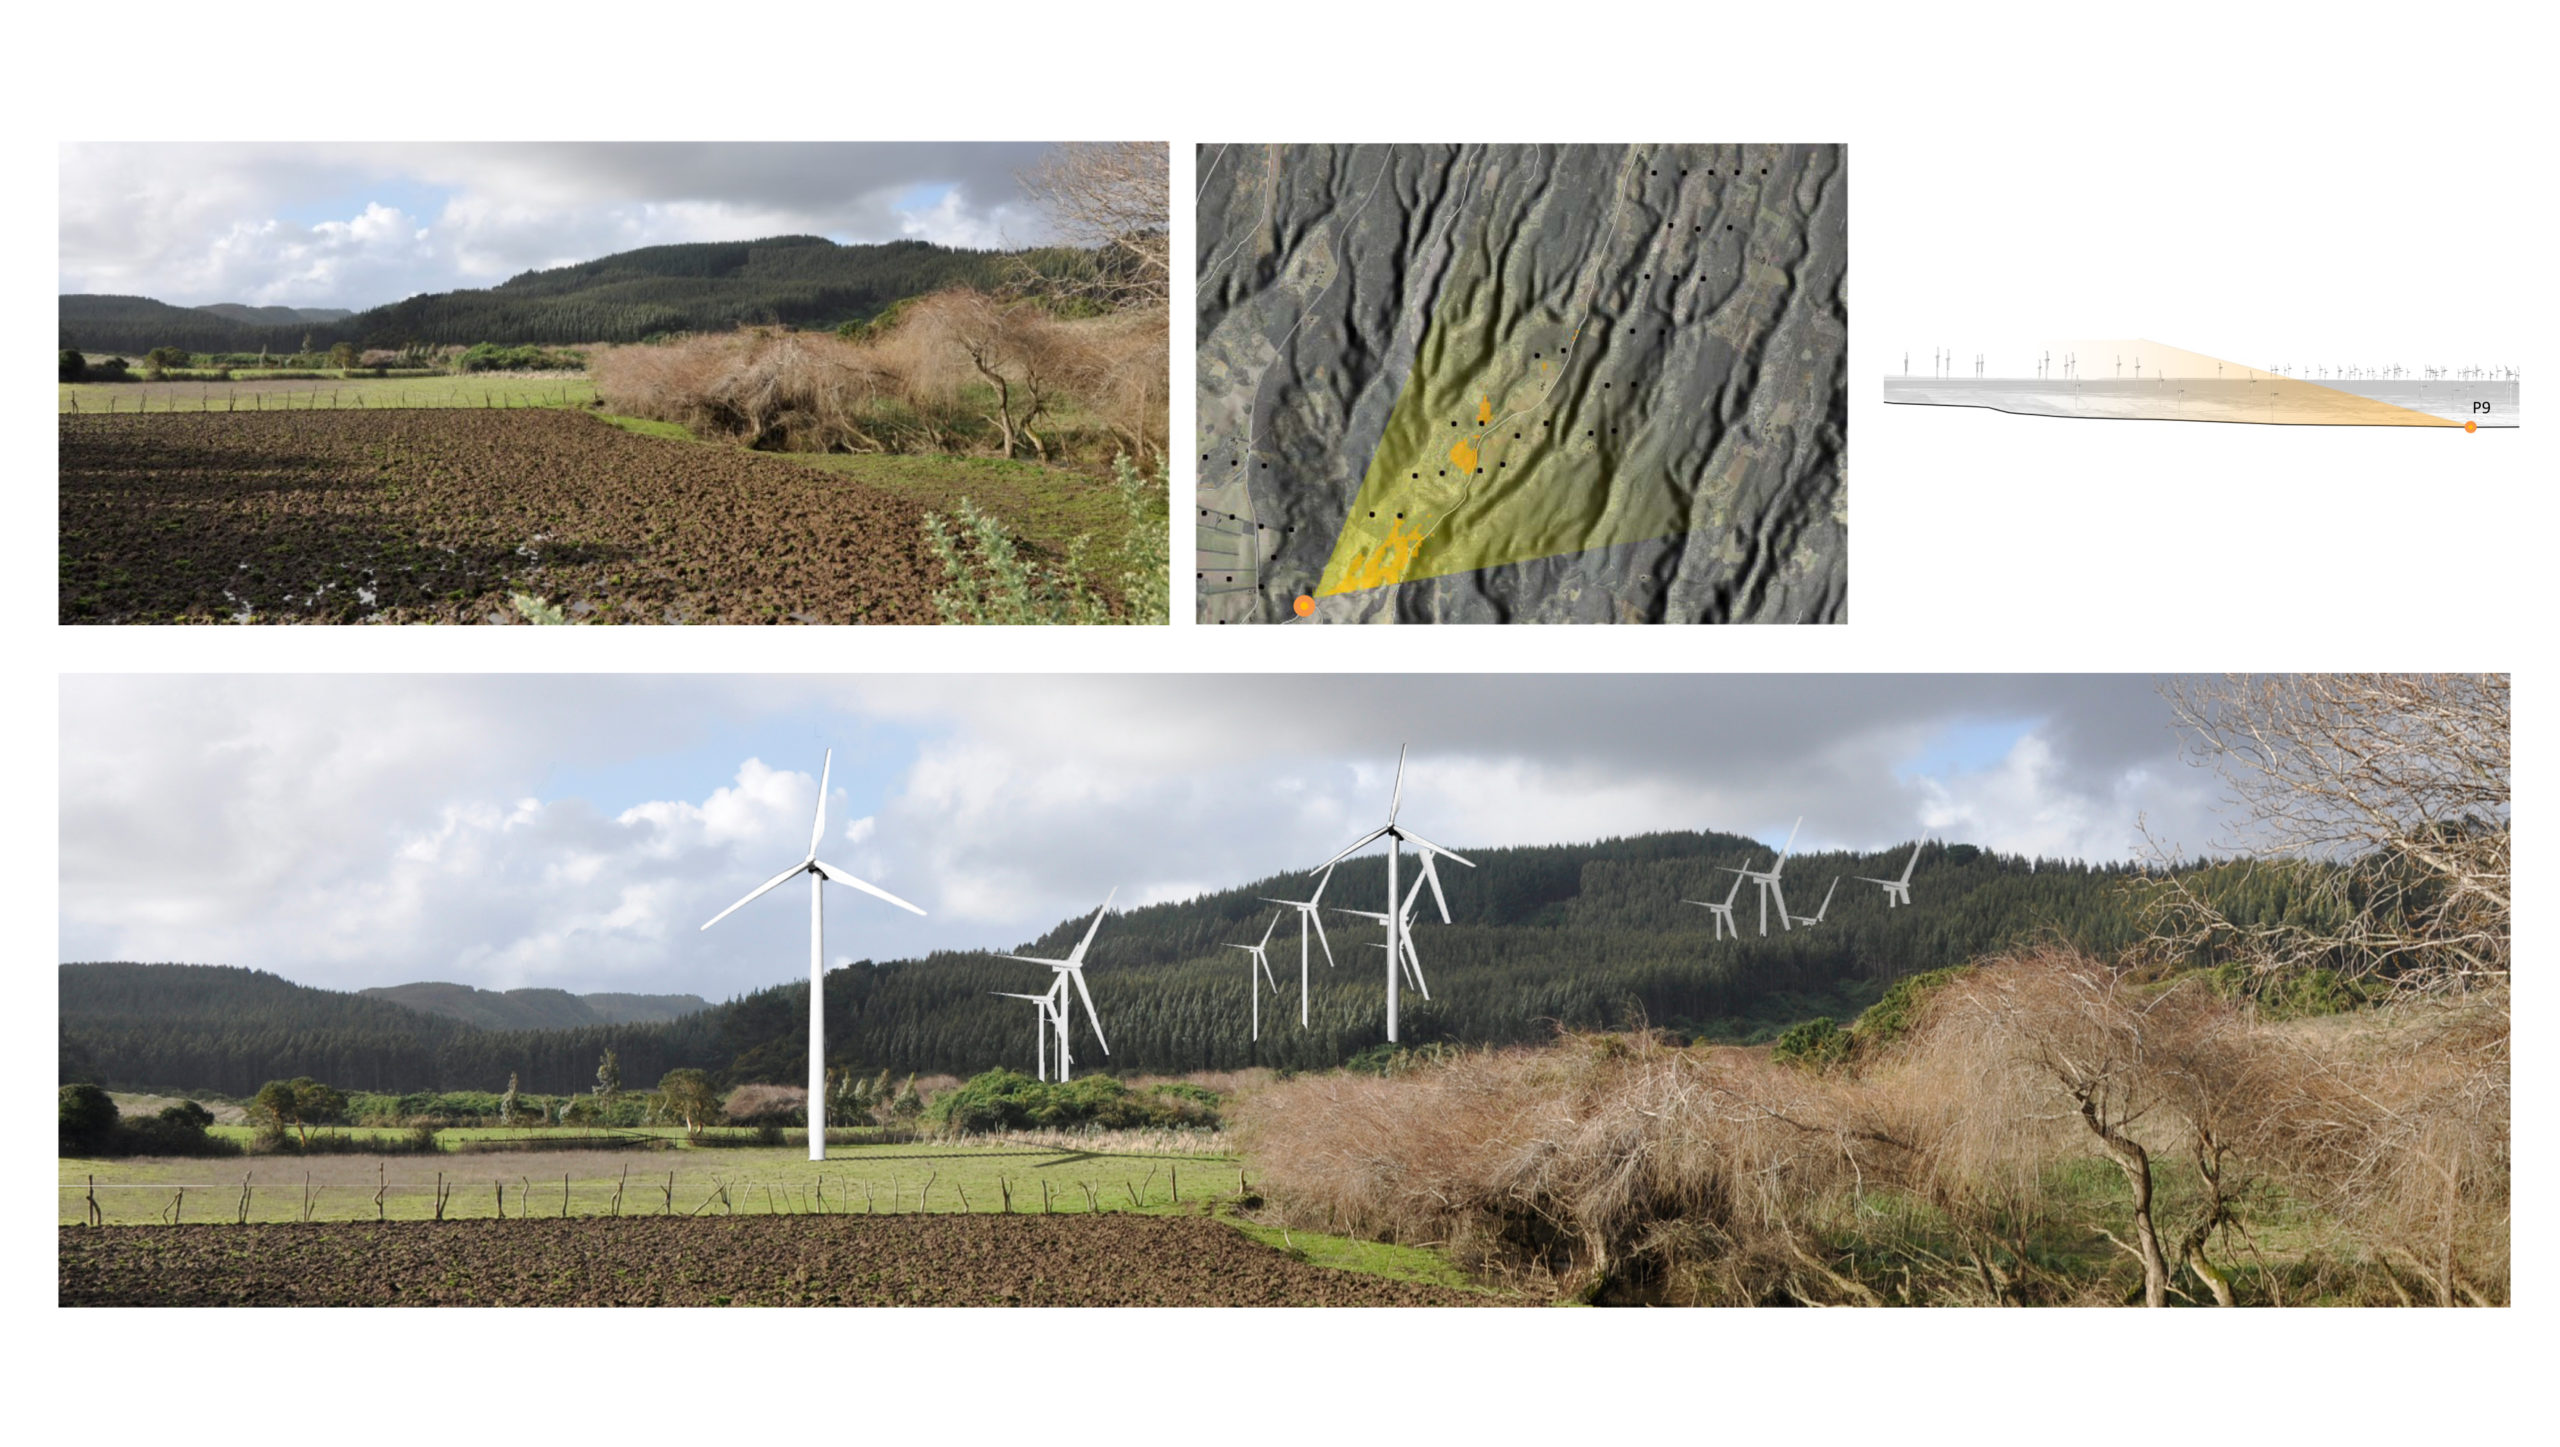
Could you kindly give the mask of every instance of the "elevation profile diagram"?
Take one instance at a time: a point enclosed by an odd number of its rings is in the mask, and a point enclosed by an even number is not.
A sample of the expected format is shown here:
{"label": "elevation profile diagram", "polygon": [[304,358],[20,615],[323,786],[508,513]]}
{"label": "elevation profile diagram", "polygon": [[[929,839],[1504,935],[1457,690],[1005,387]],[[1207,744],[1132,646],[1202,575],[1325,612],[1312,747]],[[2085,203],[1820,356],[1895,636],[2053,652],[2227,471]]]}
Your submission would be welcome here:
{"label": "elevation profile diagram", "polygon": [[2437,364],[2252,364],[2215,357],[2147,340],[2077,340],[2041,344],[2030,350],[1995,354],[1940,348],[1897,356],[1901,369],[1885,378],[1883,399],[1887,404],[1979,408],[2024,416],[2307,426],[2426,427],[2474,431],[2520,426],[2518,373],[2511,367]]}
{"label": "elevation profile diagram", "polygon": [[1847,150],[1836,144],[1203,145],[1198,151],[1197,579],[1201,622],[1845,622],[1846,538]]}

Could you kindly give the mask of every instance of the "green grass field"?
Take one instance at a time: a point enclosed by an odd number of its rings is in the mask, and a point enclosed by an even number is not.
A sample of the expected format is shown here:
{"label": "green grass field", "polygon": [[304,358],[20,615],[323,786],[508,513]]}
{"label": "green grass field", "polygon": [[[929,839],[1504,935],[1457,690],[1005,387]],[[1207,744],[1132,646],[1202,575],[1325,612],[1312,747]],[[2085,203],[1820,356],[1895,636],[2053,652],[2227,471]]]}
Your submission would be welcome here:
{"label": "green grass field", "polygon": [[229,382],[58,383],[58,412],[82,415],[211,411],[328,410],[340,408],[589,407],[595,400],[594,388],[584,376],[482,374],[393,377],[239,379]]}
{"label": "green grass field", "polygon": [[[92,1179],[105,1221],[117,1224],[151,1223],[181,1213],[189,1220],[235,1220],[245,1175],[252,1221],[302,1220],[305,1187],[316,1193],[310,1220],[375,1220],[377,1188],[384,1219],[432,1219],[438,1176],[452,1189],[447,1216],[493,1217],[503,1185],[508,1214],[560,1215],[565,1175],[569,1215],[611,1214],[618,1186],[624,1214],[817,1212],[847,1213],[1002,1211],[1009,1188],[1013,1212],[1183,1209],[1238,1193],[1239,1165],[1232,1158],[1113,1155],[1067,1150],[940,1143],[831,1147],[828,1162],[809,1162],[802,1147],[689,1148],[673,1140],[662,1149],[209,1158],[59,1159],[61,1222],[81,1223]],[[511,1133],[494,1130],[447,1135],[502,1139]]]}

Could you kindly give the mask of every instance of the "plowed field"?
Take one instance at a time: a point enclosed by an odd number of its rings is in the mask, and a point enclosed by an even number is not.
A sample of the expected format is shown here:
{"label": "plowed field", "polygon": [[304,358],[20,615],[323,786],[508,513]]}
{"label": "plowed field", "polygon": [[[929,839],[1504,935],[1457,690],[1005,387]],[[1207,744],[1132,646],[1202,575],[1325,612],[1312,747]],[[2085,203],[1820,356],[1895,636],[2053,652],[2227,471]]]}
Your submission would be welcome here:
{"label": "plowed field", "polygon": [[1196,1217],[978,1215],[960,1216],[654,1218],[60,1228],[59,1305],[422,1305],[1451,1306],[1499,1304],[1500,1298],[1322,1268],[1255,1243],[1221,1223]]}
{"label": "plowed field", "polygon": [[533,594],[579,621],[697,623],[930,623],[938,568],[923,545],[919,507],[839,474],[723,449],[630,435],[587,415],[547,409],[214,413],[59,419],[60,622],[519,622],[511,594]]}

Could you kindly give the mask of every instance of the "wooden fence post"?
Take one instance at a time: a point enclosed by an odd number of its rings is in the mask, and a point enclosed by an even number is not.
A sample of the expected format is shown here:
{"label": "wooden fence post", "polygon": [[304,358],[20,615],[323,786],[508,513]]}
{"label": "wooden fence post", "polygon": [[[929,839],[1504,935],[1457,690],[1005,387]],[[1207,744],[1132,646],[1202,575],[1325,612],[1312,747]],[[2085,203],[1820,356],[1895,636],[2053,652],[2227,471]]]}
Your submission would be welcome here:
{"label": "wooden fence post", "polygon": [[92,1227],[102,1226],[103,1222],[102,1213],[96,1198],[94,1174],[87,1176],[86,1215],[87,1223]]}
{"label": "wooden fence post", "polygon": [[377,1209],[377,1222],[384,1220],[384,1199],[387,1188],[387,1164],[378,1162],[378,1185],[374,1203]]}
{"label": "wooden fence post", "polygon": [[563,1184],[563,1196],[562,1219],[568,1219],[569,1213],[570,1187],[570,1174],[564,1171]]}

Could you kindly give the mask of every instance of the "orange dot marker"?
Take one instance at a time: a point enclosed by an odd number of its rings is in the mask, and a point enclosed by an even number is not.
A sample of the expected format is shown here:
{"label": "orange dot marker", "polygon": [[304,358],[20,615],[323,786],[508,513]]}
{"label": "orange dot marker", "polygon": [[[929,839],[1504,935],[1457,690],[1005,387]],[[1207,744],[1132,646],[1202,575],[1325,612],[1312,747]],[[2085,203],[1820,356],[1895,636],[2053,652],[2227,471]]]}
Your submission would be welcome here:
{"label": "orange dot marker", "polygon": [[1300,595],[1295,600],[1293,605],[1295,613],[1301,617],[1310,616],[1314,610],[1314,604],[1312,598],[1306,595]]}
{"label": "orange dot marker", "polygon": [[2476,433],[2477,429],[2476,420],[2466,420],[2465,425],[2466,433]]}

